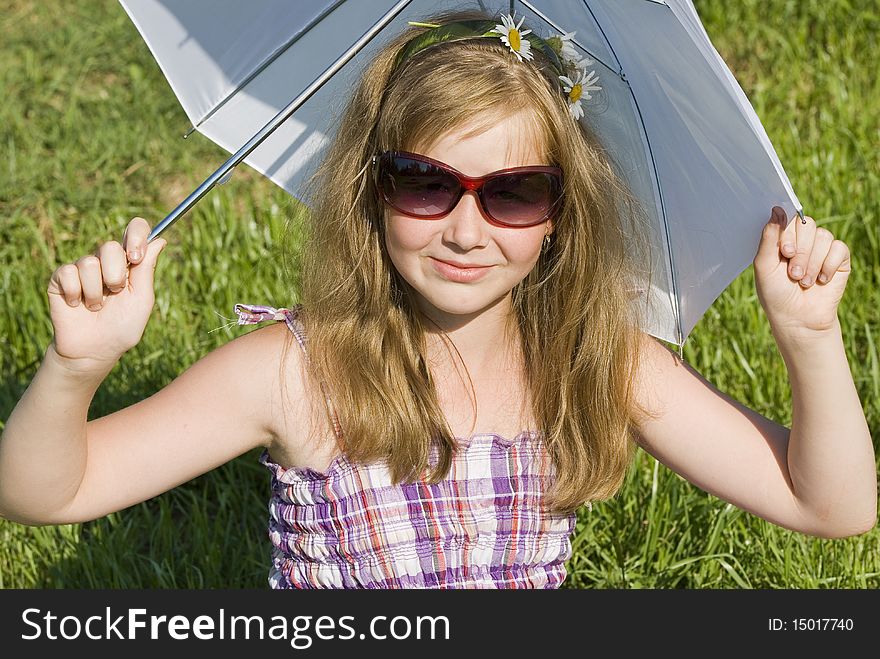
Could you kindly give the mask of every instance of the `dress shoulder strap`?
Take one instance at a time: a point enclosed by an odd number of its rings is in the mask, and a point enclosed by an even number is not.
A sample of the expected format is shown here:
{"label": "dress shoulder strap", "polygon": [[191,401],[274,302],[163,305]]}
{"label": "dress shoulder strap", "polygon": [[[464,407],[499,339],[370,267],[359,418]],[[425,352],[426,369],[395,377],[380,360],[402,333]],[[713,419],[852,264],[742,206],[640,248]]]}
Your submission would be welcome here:
{"label": "dress shoulder strap", "polygon": [[[251,325],[270,320],[279,321],[284,321],[297,340],[307,361],[309,358],[306,348],[307,340],[302,323],[299,316],[301,305],[296,305],[291,308],[278,308],[262,305],[253,305],[238,303],[234,305],[234,312],[238,317],[237,325]],[[332,423],[335,436],[337,440],[341,440],[342,430],[335,408],[327,392],[323,382],[320,385],[325,398]]]}
{"label": "dress shoulder strap", "polygon": [[238,318],[237,325],[251,325],[271,320],[278,321],[284,321],[296,338],[307,358],[306,343],[306,337],[299,316],[301,305],[297,305],[291,308],[279,308],[263,305],[251,305],[239,303],[234,305],[234,311]]}

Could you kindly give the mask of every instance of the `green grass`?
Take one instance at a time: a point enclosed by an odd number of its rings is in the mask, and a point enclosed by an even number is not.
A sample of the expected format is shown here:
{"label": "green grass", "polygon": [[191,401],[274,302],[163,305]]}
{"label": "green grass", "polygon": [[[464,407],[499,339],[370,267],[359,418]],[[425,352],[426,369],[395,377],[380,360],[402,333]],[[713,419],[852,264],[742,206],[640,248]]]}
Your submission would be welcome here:
{"label": "green grass", "polygon": [[[0,269],[0,419],[6,419],[33,376],[52,333],[44,289],[54,268],[120,236],[129,218],[139,214],[155,224],[227,156],[199,134],[181,140],[190,125],[149,52],[120,6],[111,0],[70,3],[0,0]],[[697,0],[697,8],[712,39],[753,102],[808,214],[851,246],[854,270],[839,313],[850,363],[870,428],[877,428],[880,375],[877,352],[880,263],[878,152],[880,97],[876,67],[880,24],[874,0],[745,1]],[[880,531],[845,540],[820,540],[781,529],[704,493],[641,452],[620,495],[579,515],[567,588],[876,588],[880,583]],[[164,495],[88,524],[34,529],[0,520],[0,587],[266,587],[270,548],[266,535],[268,476],[253,452]],[[124,357],[95,396],[89,418],[100,417],[149,396],[202,356],[246,329],[236,327],[215,332],[236,301],[288,305],[294,289],[280,259],[282,232],[293,207],[287,195],[245,168],[171,229],[157,274],[157,308],[141,343]],[[758,301],[750,268],[713,305],[685,345],[685,358],[719,388],[772,419],[790,426],[790,397],[786,373]]]}

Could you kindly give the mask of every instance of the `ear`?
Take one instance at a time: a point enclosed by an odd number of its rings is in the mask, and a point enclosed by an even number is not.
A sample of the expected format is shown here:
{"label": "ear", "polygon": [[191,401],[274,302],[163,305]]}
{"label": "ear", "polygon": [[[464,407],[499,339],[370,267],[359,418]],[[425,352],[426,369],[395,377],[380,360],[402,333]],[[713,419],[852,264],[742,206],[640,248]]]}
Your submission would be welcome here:
{"label": "ear", "polygon": [[554,224],[552,220],[547,220],[545,232],[547,236],[554,232],[555,228]]}

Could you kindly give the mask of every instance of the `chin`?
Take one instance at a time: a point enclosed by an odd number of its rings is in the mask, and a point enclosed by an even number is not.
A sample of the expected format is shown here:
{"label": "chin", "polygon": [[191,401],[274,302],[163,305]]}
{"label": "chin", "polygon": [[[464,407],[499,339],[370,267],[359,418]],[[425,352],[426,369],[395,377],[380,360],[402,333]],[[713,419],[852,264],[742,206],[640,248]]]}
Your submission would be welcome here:
{"label": "chin", "polygon": [[422,311],[429,313],[433,311],[452,316],[473,316],[492,308],[509,299],[512,288],[507,288],[507,278],[495,278],[489,277],[469,284],[449,281],[439,276],[432,270],[421,271],[416,268],[401,268],[395,263],[398,272],[407,283],[414,294]]}
{"label": "chin", "polygon": [[423,292],[417,291],[424,308],[437,310],[445,314],[467,316],[478,314],[494,306],[503,300],[509,293],[498,296],[484,292],[455,292],[445,295],[438,293],[426,296]]}

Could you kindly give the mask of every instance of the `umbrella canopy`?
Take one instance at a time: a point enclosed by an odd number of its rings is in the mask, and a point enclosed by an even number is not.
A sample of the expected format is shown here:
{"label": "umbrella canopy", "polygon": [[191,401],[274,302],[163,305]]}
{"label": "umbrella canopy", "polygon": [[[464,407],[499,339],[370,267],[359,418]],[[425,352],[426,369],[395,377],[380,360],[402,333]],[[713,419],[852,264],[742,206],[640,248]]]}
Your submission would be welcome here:
{"label": "umbrella canopy", "polygon": [[[642,330],[680,346],[713,301],[751,263],[771,206],[780,204],[790,217],[803,212],[779,160],[751,104],[707,36],[690,0],[483,0],[473,5],[494,15],[513,12],[526,17],[526,26],[542,36],[576,31],[573,43],[580,55],[592,58],[602,86],[600,112],[589,110],[581,120],[595,129],[617,170],[636,195],[650,219],[653,274],[640,299],[639,309]],[[412,21],[423,20],[441,10],[462,8],[461,0],[263,0],[246,4],[233,0],[121,0],[179,99],[194,128],[233,154],[249,151],[243,161],[298,198],[334,132],[348,94],[374,53]],[[239,161],[231,159],[193,197],[192,204]],[[276,118],[278,127],[264,130]]]}

